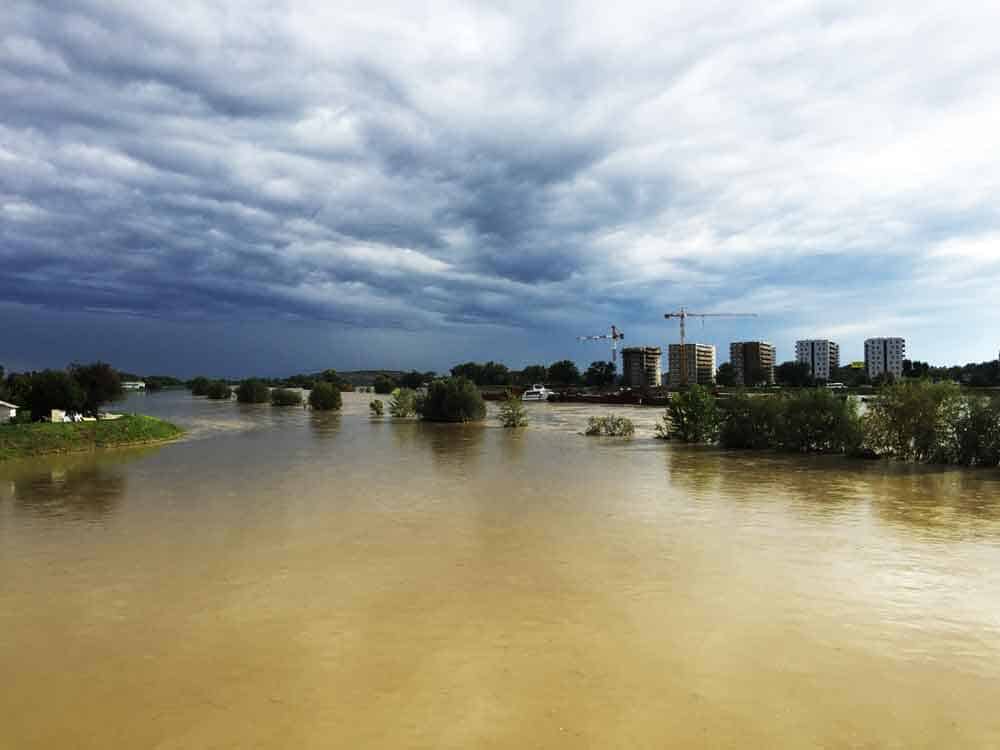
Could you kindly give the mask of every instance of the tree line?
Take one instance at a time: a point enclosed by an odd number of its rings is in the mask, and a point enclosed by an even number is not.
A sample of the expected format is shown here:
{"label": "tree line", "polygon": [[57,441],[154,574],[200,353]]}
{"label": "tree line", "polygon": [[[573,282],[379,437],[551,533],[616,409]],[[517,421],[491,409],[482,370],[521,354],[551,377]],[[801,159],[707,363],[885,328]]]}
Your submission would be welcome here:
{"label": "tree line", "polygon": [[40,371],[6,373],[0,366],[0,399],[20,406],[19,420],[38,421],[49,418],[53,410],[62,410],[69,414],[78,414],[89,417],[99,417],[100,408],[106,404],[120,399],[124,396],[121,374],[108,364],[100,361],[87,364],[73,363],[63,370],[48,369]]}
{"label": "tree line", "polygon": [[823,389],[811,389],[760,397],[742,391],[727,399],[716,399],[707,388],[695,386],[673,395],[657,431],[659,436],[684,442],[716,444],[727,449],[772,449],[802,453],[831,453],[873,458],[884,457],[916,462],[955,464],[967,466],[1000,466],[1000,397],[964,392],[955,383],[909,380],[882,386],[862,416],[856,401]]}

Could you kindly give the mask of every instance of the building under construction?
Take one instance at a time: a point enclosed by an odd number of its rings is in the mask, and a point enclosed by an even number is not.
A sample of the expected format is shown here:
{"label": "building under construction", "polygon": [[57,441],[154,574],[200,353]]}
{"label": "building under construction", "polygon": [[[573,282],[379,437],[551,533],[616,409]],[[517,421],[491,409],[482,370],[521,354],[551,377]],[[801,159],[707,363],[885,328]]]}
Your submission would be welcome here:
{"label": "building under construction", "polygon": [[670,344],[668,349],[669,385],[673,387],[698,384],[703,385],[711,385],[715,383],[716,363],[716,351],[714,346],[695,343],[681,345],[677,344]]}
{"label": "building under construction", "polygon": [[737,385],[753,386],[764,384],[773,385],[775,381],[775,347],[768,342],[756,341],[734,342],[730,344],[730,361],[735,370]]}
{"label": "building under construction", "polygon": [[627,347],[622,350],[622,363],[624,384],[629,387],[643,390],[661,386],[662,382],[661,365],[662,351],[660,347],[650,346],[643,347]]}

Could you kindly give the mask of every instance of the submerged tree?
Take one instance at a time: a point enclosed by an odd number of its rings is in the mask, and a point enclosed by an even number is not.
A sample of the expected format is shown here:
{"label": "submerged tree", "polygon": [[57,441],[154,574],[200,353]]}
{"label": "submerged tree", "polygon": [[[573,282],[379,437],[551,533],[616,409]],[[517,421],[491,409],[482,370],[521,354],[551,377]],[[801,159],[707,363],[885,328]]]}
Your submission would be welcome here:
{"label": "submerged tree", "polygon": [[342,405],[342,399],[340,387],[337,383],[323,381],[315,383],[309,395],[309,406],[315,410],[327,411],[332,410],[339,410]]}
{"label": "submerged tree", "polygon": [[717,437],[719,425],[719,414],[715,399],[712,394],[705,386],[694,385],[671,396],[662,423],[657,428],[657,437],[675,439],[690,443],[698,443],[713,442]]}
{"label": "submerged tree", "polygon": [[426,396],[419,405],[420,416],[427,421],[452,422],[466,422],[483,420],[486,413],[485,403],[479,390],[472,381],[461,377],[456,377],[434,380],[429,386]]}
{"label": "submerged tree", "polygon": [[498,418],[503,426],[509,428],[515,428],[525,426],[529,423],[526,411],[521,400],[514,394],[512,390],[508,389],[506,393],[506,399],[502,404],[499,411]]}
{"label": "submerged tree", "polygon": [[397,418],[404,418],[412,416],[416,413],[416,394],[413,389],[405,388],[398,388],[392,391],[392,396],[389,405],[389,412],[392,417]]}

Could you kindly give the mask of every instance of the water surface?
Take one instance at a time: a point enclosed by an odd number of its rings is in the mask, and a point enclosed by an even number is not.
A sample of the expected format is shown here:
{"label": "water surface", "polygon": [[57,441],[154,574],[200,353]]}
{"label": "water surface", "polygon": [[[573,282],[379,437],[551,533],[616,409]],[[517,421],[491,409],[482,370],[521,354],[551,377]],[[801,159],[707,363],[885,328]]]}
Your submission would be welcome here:
{"label": "water surface", "polygon": [[[348,393],[342,415],[192,399],[186,392],[131,396],[123,408],[170,417],[191,430],[184,441],[162,447],[0,463],[0,748],[544,748],[779,747],[1000,747],[1000,473],[747,454],[669,446],[644,436],[628,442],[579,436],[592,406],[531,404],[528,430],[370,420],[365,395]],[[636,418],[640,435],[651,436],[657,410],[610,407]]]}

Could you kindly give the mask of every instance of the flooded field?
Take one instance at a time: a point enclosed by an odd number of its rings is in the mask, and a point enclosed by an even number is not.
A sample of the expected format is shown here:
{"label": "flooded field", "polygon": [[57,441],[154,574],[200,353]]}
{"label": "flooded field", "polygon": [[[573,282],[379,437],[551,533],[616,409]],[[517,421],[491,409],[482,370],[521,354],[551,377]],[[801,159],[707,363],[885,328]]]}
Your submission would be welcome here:
{"label": "flooded field", "polygon": [[638,438],[627,442],[578,435],[595,406],[532,404],[527,430],[369,419],[366,394],[346,394],[343,414],[210,402],[170,392],[131,396],[122,408],[169,418],[190,429],[184,441],[158,448],[0,463],[0,748],[328,748],[997,747],[1000,738],[1000,472],[896,466],[838,459],[743,454],[668,445],[651,438],[658,410],[614,407],[637,420]]}

